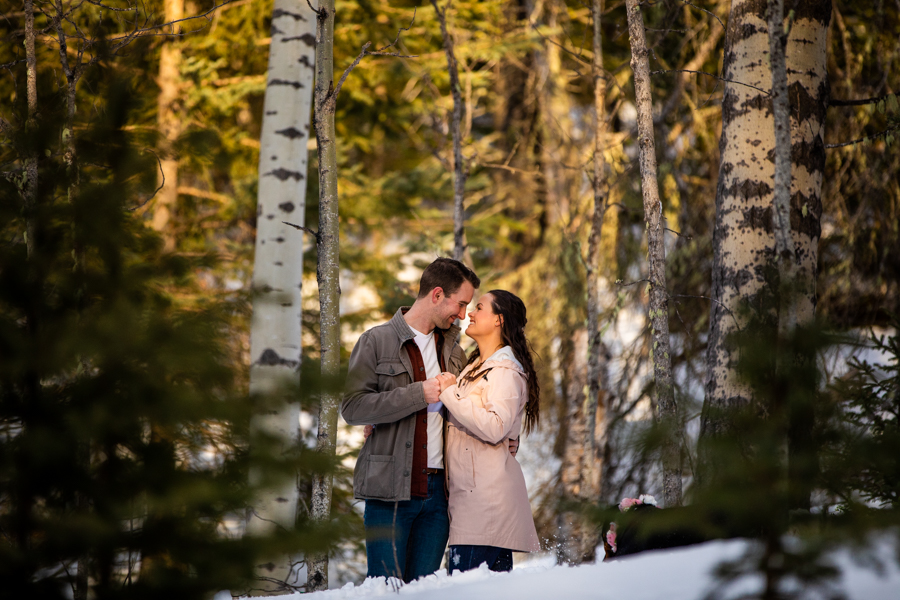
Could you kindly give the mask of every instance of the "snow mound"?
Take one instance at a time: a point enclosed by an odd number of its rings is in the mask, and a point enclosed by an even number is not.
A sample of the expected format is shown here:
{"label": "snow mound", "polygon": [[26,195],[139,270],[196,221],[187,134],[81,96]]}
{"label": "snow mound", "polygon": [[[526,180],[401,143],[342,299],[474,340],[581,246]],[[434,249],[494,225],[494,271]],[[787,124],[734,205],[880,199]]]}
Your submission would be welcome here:
{"label": "snow mound", "polygon": [[[343,588],[308,594],[283,595],[282,600],[337,600],[395,595],[408,600],[495,600],[507,598],[517,600],[700,600],[715,589],[717,582],[713,572],[722,561],[737,559],[743,555],[751,542],[744,540],[710,542],[686,548],[643,553],[609,562],[569,567],[556,565],[551,557],[532,559],[520,564],[510,573],[493,573],[484,564],[478,569],[449,576],[442,571],[406,585],[382,578],[367,579],[358,585],[348,583]],[[873,555],[881,561],[881,570],[863,566],[846,550],[838,550],[831,555],[832,562],[843,573],[830,591],[842,592],[847,600],[895,600],[900,598],[900,570],[894,543],[882,538],[872,546]],[[759,575],[745,576],[719,592],[715,597],[725,599],[760,593],[763,582]],[[808,589],[802,597],[823,598],[820,594]]]}

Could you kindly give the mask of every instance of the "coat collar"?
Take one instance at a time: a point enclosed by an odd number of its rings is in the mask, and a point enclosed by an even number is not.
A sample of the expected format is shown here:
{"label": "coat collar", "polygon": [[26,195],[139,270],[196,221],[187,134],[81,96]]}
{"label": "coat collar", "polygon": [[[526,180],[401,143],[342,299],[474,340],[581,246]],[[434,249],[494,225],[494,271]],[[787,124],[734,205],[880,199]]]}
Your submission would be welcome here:
{"label": "coat collar", "polygon": [[[407,341],[415,338],[415,334],[404,319],[404,314],[408,311],[410,307],[400,307],[389,322],[402,344]],[[446,329],[436,329],[442,333],[445,340],[452,342],[458,341],[461,328],[455,323]]]}

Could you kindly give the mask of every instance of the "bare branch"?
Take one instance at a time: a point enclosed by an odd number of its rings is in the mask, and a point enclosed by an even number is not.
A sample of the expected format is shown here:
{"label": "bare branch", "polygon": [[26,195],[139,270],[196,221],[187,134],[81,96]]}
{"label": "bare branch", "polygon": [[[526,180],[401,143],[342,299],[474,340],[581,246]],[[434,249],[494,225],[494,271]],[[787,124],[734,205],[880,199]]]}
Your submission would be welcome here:
{"label": "bare branch", "polygon": [[164,187],[165,183],[165,174],[162,167],[161,160],[158,155],[150,150],[146,150],[153,154],[157,159],[160,173],[162,180],[158,187],[148,198],[138,205],[131,208],[127,209],[129,212],[133,212],[143,207],[144,206],[157,195],[158,192]]}
{"label": "bare branch", "polygon": [[304,231],[312,236],[317,240],[319,239],[319,233],[309,228],[304,226],[298,225],[288,222],[282,221],[282,223],[298,230]]}
{"label": "bare branch", "polygon": [[899,122],[886,129],[878,133],[854,140],[842,143],[834,144],[826,144],[824,148],[838,148],[873,140],[878,138],[883,137],[892,132],[900,129],[900,122]]}
{"label": "bare branch", "polygon": [[769,96],[770,92],[761,88],[748,84],[739,81],[727,79],[715,74],[699,71],[684,69],[667,69],[665,70],[651,71],[650,75],[670,73],[691,73],[708,76],[727,83],[731,83],[748,87],[763,93],[767,96]]}
{"label": "bare branch", "polygon": [[307,3],[310,9],[315,13],[317,17],[320,16],[320,11],[312,6],[310,0],[307,0]]}
{"label": "bare branch", "polygon": [[872,104],[876,104],[881,101],[886,99],[891,96],[895,96],[895,94],[889,94],[872,98],[854,100],[830,99],[828,106],[860,106]]}
{"label": "bare branch", "polygon": [[418,55],[404,55],[400,53],[387,53],[382,51],[386,49],[390,48],[398,43],[403,31],[408,31],[413,25],[415,18],[415,10],[413,17],[408,27],[404,28],[402,27],[398,29],[397,38],[391,43],[375,51],[369,51],[368,49],[371,45],[371,41],[366,42],[362,47],[361,51],[351,65],[346,68],[334,89],[330,92],[331,98],[336,98],[348,76],[358,65],[365,56],[387,56],[405,58],[416,58]]}
{"label": "bare branch", "polygon": [[378,49],[374,54],[382,53],[385,50],[394,46],[399,43],[403,31],[409,31],[412,27],[415,21],[416,13],[416,8],[414,8],[414,13],[410,22],[409,26],[405,27],[398,28],[397,36],[394,41],[390,44]]}
{"label": "bare branch", "polygon": [[713,18],[719,23],[723,30],[726,29],[723,23],[720,18],[713,13],[708,10],[698,6],[692,3],[687,0],[681,0],[683,3],[708,14]]}

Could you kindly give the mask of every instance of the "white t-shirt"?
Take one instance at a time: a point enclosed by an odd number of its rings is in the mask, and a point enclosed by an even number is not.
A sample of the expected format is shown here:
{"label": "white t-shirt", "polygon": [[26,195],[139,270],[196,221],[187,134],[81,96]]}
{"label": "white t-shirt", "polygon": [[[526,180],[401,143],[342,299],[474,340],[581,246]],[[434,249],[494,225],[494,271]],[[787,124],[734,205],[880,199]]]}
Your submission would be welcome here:
{"label": "white t-shirt", "polygon": [[[428,456],[427,467],[432,468],[443,468],[443,419],[441,410],[444,405],[440,402],[429,404],[427,408],[427,450]],[[426,335],[411,327],[411,329],[415,335],[415,341],[421,353],[425,369],[426,380],[435,377],[441,373],[440,365],[437,354],[434,335],[434,330]]]}

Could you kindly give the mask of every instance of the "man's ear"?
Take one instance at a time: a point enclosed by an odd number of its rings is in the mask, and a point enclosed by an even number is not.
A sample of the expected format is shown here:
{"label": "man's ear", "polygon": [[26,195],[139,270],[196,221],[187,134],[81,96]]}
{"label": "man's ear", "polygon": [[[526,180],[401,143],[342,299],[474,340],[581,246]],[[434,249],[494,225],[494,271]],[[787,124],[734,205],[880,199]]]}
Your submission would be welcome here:
{"label": "man's ear", "polygon": [[440,287],[436,287],[432,289],[430,296],[432,303],[439,303],[444,295],[444,290]]}

